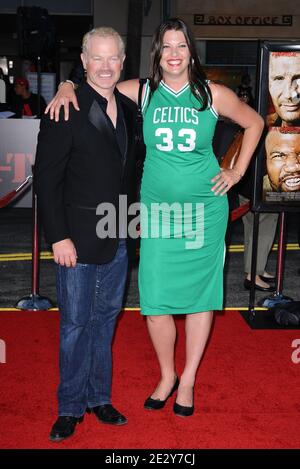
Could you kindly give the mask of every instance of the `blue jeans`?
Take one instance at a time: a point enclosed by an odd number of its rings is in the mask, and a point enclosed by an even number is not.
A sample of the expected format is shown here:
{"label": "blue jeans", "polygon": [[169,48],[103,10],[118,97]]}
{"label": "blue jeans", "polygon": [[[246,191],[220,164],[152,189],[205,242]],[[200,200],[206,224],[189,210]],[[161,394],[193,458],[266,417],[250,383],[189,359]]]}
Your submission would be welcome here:
{"label": "blue jeans", "polygon": [[111,346],[116,320],[122,306],[124,292],[127,274],[128,260],[125,240],[120,240],[118,249],[114,258],[111,262],[99,265],[78,263],[73,269],[57,265],[57,290],[58,304],[61,316],[60,325],[60,383],[58,389],[59,415],[79,417],[84,414],[87,406],[92,407],[111,403],[112,358],[111,353]]}

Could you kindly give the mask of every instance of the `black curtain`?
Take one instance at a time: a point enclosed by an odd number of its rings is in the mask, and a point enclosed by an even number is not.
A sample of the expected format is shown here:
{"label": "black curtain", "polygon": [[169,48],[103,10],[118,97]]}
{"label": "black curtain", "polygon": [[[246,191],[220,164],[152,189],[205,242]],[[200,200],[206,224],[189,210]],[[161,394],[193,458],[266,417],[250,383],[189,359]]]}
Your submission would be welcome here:
{"label": "black curtain", "polygon": [[129,0],[128,10],[127,33],[126,56],[124,71],[124,79],[130,79],[139,77],[140,64],[141,46],[142,29],[143,21],[143,0]]}

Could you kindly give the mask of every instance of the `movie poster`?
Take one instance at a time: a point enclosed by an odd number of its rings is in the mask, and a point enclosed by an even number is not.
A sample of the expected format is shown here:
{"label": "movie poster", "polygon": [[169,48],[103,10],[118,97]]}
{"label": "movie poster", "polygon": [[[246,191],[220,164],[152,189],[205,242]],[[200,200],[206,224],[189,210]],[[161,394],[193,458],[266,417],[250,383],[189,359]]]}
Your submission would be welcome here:
{"label": "movie poster", "polygon": [[266,120],[266,131],[261,143],[258,157],[256,163],[256,180],[254,206],[262,211],[300,211],[300,44],[291,43],[287,44],[280,44],[265,42],[262,46],[258,107],[258,111]]}

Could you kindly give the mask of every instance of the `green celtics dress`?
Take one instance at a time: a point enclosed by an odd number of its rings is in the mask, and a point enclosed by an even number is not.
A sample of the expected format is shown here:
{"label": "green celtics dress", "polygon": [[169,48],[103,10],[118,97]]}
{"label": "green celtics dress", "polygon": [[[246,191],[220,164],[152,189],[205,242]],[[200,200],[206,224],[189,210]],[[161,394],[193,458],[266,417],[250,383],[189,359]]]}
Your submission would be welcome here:
{"label": "green celtics dress", "polygon": [[144,117],[144,136],[147,149],[141,188],[141,238],[139,282],[141,313],[146,315],[183,314],[222,309],[223,291],[224,240],[228,218],[228,207],[227,196],[215,195],[212,191],[212,178],[218,174],[220,169],[212,148],[212,140],[217,120],[217,114],[213,107],[198,112],[199,103],[191,92],[188,84],[176,93],[162,81],[149,100],[149,83],[147,83],[142,106]]}

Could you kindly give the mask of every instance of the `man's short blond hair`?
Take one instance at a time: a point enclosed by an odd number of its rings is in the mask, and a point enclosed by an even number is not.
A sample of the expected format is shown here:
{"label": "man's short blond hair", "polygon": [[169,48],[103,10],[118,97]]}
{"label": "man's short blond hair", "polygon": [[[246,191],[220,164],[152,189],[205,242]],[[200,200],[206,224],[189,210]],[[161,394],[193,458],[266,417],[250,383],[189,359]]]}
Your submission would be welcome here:
{"label": "man's short blond hair", "polygon": [[85,55],[88,51],[88,43],[90,38],[95,36],[98,37],[112,37],[116,39],[119,44],[120,53],[121,57],[124,57],[125,53],[125,45],[123,40],[118,32],[114,29],[110,27],[96,27],[98,28],[94,28],[85,34],[82,41],[82,51]]}

